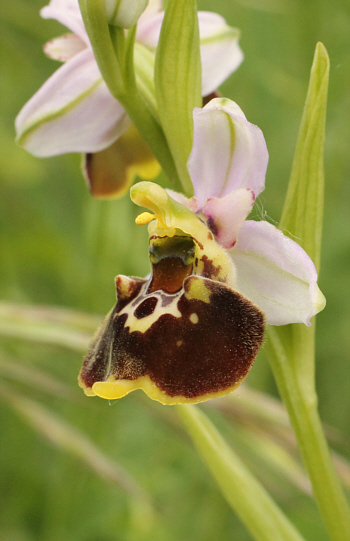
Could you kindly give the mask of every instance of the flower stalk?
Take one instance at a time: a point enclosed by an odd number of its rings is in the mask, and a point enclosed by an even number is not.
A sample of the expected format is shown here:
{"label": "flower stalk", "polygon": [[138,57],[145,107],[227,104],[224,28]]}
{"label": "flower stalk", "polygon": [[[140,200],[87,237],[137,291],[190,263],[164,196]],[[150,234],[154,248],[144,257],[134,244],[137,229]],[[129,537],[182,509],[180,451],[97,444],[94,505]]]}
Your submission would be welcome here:
{"label": "flower stalk", "polygon": [[[265,348],[267,352],[269,359],[280,394],[289,414],[290,420],[297,438],[298,444],[313,487],[313,492],[323,518],[331,540],[336,541],[343,541],[350,538],[350,515],[346,500],[339,479],[335,470],[321,423],[317,407],[317,397],[314,386],[309,382],[308,386],[302,384],[296,369],[295,357],[286,348],[280,329],[269,327],[269,340]],[[298,334],[294,333],[293,340],[297,339]],[[309,334],[314,331],[308,328]],[[298,360],[302,360],[299,355]],[[303,356],[304,361],[307,356]]]}
{"label": "flower stalk", "polygon": [[207,464],[229,504],[238,515],[256,541],[303,541],[303,538],[277,505],[267,492],[230,448],[209,420],[200,409],[195,406],[177,406],[179,415],[182,419],[187,430],[202,457]]}
{"label": "flower stalk", "polygon": [[[317,396],[315,388],[315,322],[310,328],[297,324],[276,328],[269,327],[269,339],[266,349],[280,394],[287,408],[309,476],[311,480],[315,497],[330,537],[334,541],[342,541],[350,538],[350,512],[341,485],[334,468],[317,409]],[[299,239],[300,243],[319,269],[322,226],[324,180],[323,167],[323,157],[325,122],[329,69],[329,59],[325,48],[320,42],[316,48],[311,74],[309,88],[300,129],[289,186],[280,226]]]}

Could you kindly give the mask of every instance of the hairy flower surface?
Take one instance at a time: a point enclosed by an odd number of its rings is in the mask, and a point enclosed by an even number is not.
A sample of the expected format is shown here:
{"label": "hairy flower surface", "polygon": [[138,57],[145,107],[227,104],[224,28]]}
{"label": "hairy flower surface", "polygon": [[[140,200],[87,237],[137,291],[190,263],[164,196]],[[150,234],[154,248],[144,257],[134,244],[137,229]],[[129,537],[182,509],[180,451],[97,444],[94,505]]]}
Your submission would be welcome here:
{"label": "hairy flower surface", "polygon": [[227,252],[216,242],[213,234],[196,214],[171,198],[164,189],[154,183],[144,182],[134,186],[131,191],[133,202],[154,212],[141,214],[137,220],[140,224],[149,222],[151,275],[145,279],[121,276],[116,277],[117,304],[107,317],[86,358],[78,381],[87,395],[111,399],[119,398],[136,389],[143,389],[148,396],[165,404],[194,403],[226,394],[239,385],[249,371],[263,339],[264,316],[260,309],[234,288],[236,281],[235,267]]}
{"label": "hairy flower surface", "polygon": [[[100,74],[82,19],[77,0],[51,0],[50,4],[41,10],[42,17],[56,19],[72,32],[46,43],[44,50],[48,56],[63,63],[21,110],[16,120],[17,141],[28,151],[39,158],[73,152],[81,152],[88,155],[85,164],[85,173],[88,180],[93,186],[93,194],[101,197],[125,193],[136,173],[143,179],[154,178],[159,172],[159,167],[150,150],[133,127],[129,133],[130,119],[121,105],[110,93]],[[215,13],[199,12],[202,71],[202,93],[207,96],[218,87],[241,63],[243,56],[238,44],[239,32],[228,26],[223,18]],[[138,21],[136,39],[138,44],[155,54],[164,14],[161,0],[151,0]]]}

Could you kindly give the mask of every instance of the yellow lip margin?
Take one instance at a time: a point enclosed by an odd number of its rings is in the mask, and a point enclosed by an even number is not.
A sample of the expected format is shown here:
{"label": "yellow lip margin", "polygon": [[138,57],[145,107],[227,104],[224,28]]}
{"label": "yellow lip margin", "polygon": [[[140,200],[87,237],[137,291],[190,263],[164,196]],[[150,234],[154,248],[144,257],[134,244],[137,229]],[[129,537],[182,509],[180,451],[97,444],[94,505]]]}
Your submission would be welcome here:
{"label": "yellow lip margin", "polygon": [[79,386],[82,387],[87,396],[97,396],[109,400],[115,400],[123,397],[136,390],[143,390],[147,396],[153,400],[157,401],[164,405],[191,404],[199,403],[210,399],[222,397],[230,393],[241,384],[246,375],[232,386],[221,391],[204,394],[193,398],[189,398],[182,396],[169,396],[155,385],[148,376],[143,376],[135,380],[116,380],[111,374],[106,381],[93,383],[92,388],[87,388],[81,380],[79,380]]}

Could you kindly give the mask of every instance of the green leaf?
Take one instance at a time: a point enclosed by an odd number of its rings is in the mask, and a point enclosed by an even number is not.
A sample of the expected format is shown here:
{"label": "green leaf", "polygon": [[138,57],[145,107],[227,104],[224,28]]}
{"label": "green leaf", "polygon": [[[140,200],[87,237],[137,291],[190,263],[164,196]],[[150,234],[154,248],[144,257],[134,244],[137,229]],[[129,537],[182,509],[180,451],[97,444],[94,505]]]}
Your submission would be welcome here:
{"label": "green leaf", "polygon": [[[265,349],[269,359],[280,394],[285,404],[298,441],[299,446],[313,486],[313,491],[330,537],[334,541],[342,541],[350,538],[350,512],[339,479],[335,471],[317,409],[317,396],[315,388],[315,324],[308,328],[300,324],[294,324],[283,327],[270,327],[269,332],[269,340]],[[324,149],[326,107],[329,72],[329,60],[325,47],[318,42],[311,71],[309,87],[300,128],[291,176],[280,225],[292,236],[296,236],[300,244],[314,261],[318,270],[320,265],[320,257],[323,211],[324,189],[323,153]]]}
{"label": "green leaf", "polygon": [[319,270],[324,198],[324,171],[323,167],[326,111],[329,73],[329,60],[327,52],[322,43],[318,43],[316,49],[312,66],[309,87],[300,128],[288,190],[280,223],[280,227],[285,229],[287,234],[297,237],[298,241],[315,263],[317,270]]}
{"label": "green leaf", "polygon": [[216,429],[204,414],[196,406],[177,406],[177,407],[187,429],[199,452],[211,471],[226,499],[245,525],[254,538],[259,541],[302,541],[302,537],[263,487],[228,446]]}
{"label": "green leaf", "polygon": [[202,103],[201,94],[201,68],[198,19],[195,0],[168,0],[156,55],[155,70],[155,84],[160,120],[173,156],[184,191],[189,196],[193,195],[193,189],[187,168],[187,161],[192,147],[193,133],[193,120],[192,115],[194,106],[201,107]]}
{"label": "green leaf", "polygon": [[[309,86],[300,127],[288,190],[279,227],[284,229],[286,234],[297,240],[315,263],[317,269],[319,269],[320,261],[324,197],[324,170],[323,166],[324,152],[326,110],[329,73],[329,60],[327,52],[322,43],[317,43],[310,78]],[[294,367],[300,386],[304,388],[305,396],[309,395],[310,399],[314,400],[314,356],[315,324],[310,329],[301,324],[295,324],[281,328],[277,328],[270,332],[270,340],[279,339],[290,352],[287,356]]]}

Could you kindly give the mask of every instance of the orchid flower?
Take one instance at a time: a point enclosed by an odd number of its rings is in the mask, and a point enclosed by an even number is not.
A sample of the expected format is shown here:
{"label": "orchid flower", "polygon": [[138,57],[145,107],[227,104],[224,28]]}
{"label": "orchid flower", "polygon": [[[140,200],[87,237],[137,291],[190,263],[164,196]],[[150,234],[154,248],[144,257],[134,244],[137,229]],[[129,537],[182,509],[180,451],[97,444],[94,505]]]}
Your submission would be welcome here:
{"label": "orchid flower", "polygon": [[212,99],[203,109],[196,108],[193,113],[194,125],[194,139],[192,151],[187,164],[194,187],[194,198],[188,199],[181,194],[168,191],[173,197],[203,217],[221,245],[227,249],[237,269],[237,289],[258,305],[264,311],[268,324],[281,325],[292,323],[304,323],[310,326],[310,318],[324,308],[325,300],[317,285],[317,273],[313,262],[300,246],[267,221],[245,220],[253,207],[255,198],[264,190],[268,156],[265,140],[260,129],[249,122],[237,104],[226,98]]}
{"label": "orchid flower", "polygon": [[136,221],[140,224],[149,223],[151,274],[145,279],[121,276],[116,277],[117,304],[107,317],[84,362],[79,381],[87,395],[111,399],[119,398],[136,389],[143,389],[148,396],[165,404],[196,402],[227,394],[240,384],[249,371],[262,343],[265,323],[276,325],[298,322],[310,325],[310,318],[324,308],[325,300],[317,285],[317,272],[310,258],[298,244],[268,222],[245,220],[253,206],[255,197],[263,190],[268,159],[268,154],[262,132],[248,121],[236,103],[223,98],[211,100],[203,109],[194,109],[194,142],[188,165],[194,187],[195,197],[189,199],[149,182],[142,182],[131,188],[131,198],[137,204],[151,211],[142,213]]}
{"label": "orchid flower", "polygon": [[[100,74],[83,22],[77,0],[51,0],[50,4],[41,10],[41,17],[56,19],[72,32],[48,42],[43,49],[49,57],[63,62],[62,66],[52,75],[22,109],[16,119],[17,140],[27,150],[38,158],[73,152],[85,153],[84,172],[95,196],[121,195],[127,190],[136,174],[145,179],[155,178],[160,169],[149,148],[134,127],[130,127],[131,121],[122,106],[110,93]],[[202,92],[204,96],[214,91],[241,63],[243,56],[238,44],[239,32],[228,26],[223,18],[215,13],[199,12],[202,70]],[[151,0],[138,21],[136,39],[138,44],[155,54],[164,13],[161,0]]]}
{"label": "orchid flower", "polygon": [[144,213],[139,216],[138,223],[149,223],[151,275],[145,279],[120,276],[116,277],[117,304],[107,317],[85,361],[78,381],[87,395],[111,399],[119,398],[136,389],[142,388],[149,397],[165,404],[194,403],[229,393],[241,382],[248,372],[263,340],[264,315],[254,304],[234,289],[235,277],[234,264],[226,251],[216,242],[212,233],[196,214],[170,197],[164,189],[154,183],[142,182],[131,188],[131,197],[135,203],[152,210],[155,214]]}

